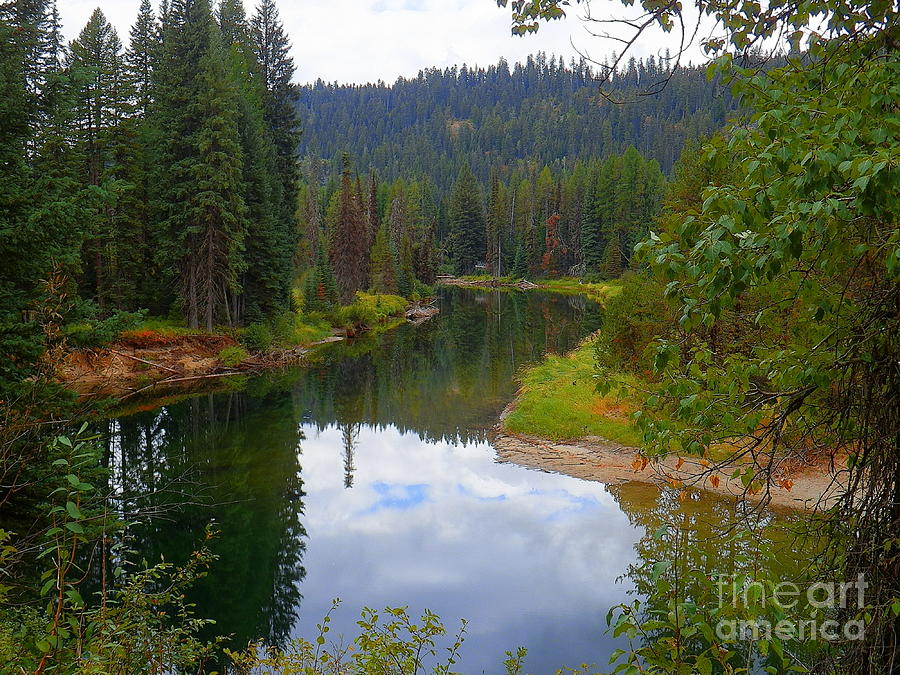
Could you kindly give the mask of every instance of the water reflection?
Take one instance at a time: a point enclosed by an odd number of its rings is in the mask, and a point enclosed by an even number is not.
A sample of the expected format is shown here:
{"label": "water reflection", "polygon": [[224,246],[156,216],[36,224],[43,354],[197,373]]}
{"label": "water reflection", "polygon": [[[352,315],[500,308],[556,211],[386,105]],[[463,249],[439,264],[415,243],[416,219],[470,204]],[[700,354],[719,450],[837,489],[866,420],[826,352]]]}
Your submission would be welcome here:
{"label": "water reflection", "polygon": [[261,637],[273,644],[283,643],[297,620],[301,597],[300,584],[306,573],[302,562],[307,536],[302,522],[304,489],[297,452],[303,436],[291,398],[281,392],[256,397],[235,393],[195,398],[180,404],[112,421],[107,455],[115,490],[126,497],[124,513],[149,510],[156,515],[129,528],[129,546],[147,561],[183,561],[201,543],[207,523],[214,522],[223,536],[212,542],[211,549],[220,556],[213,574],[197,583],[192,600],[197,603],[200,613],[218,621],[210,633],[233,635],[236,645]]}
{"label": "water reflection", "polygon": [[194,592],[199,614],[216,619],[215,633],[232,635],[232,647],[261,637],[276,645],[293,635],[310,636],[336,596],[345,602],[334,618],[332,634],[354,635],[362,606],[409,605],[413,613],[428,608],[440,614],[451,628],[458,617],[471,620],[461,668],[462,672],[502,672],[503,650],[528,646],[527,672],[544,673],[583,662],[605,663],[614,646],[603,634],[607,608],[625,600],[630,584],[615,582],[628,568],[640,569],[637,542],[659,509],[641,500],[656,500],[661,493],[647,486],[610,489],[598,484],[497,463],[485,436],[502,408],[515,395],[515,371],[549,351],[567,351],[599,324],[598,308],[583,298],[448,290],[440,296],[441,316],[419,327],[406,326],[383,335],[330,346],[315,366],[252,379],[242,391],[207,395],[108,422],[108,463],[127,512],[150,507],[160,515],[131,529],[132,545],[145,559],[182,561],[202,539],[206,523],[214,519],[222,534],[212,547],[221,560]]}
{"label": "water reflection", "polygon": [[471,621],[462,663],[463,672],[499,672],[504,650],[520,645],[529,646],[528,672],[551,673],[566,664],[605,660],[612,647],[603,635],[606,609],[625,598],[626,587],[614,581],[635,558],[633,546],[640,534],[602,485],[496,463],[488,444],[455,445],[441,441],[423,444],[416,434],[369,427],[361,429],[356,457],[356,481],[352,490],[344,489],[340,428],[333,426],[317,431],[310,426],[302,455],[308,497],[305,523],[310,537],[304,561],[309,573],[304,585],[304,603],[296,633],[310,635],[335,596],[345,600],[332,629],[353,635],[359,608],[409,604],[413,611],[431,608],[450,622],[462,616]]}

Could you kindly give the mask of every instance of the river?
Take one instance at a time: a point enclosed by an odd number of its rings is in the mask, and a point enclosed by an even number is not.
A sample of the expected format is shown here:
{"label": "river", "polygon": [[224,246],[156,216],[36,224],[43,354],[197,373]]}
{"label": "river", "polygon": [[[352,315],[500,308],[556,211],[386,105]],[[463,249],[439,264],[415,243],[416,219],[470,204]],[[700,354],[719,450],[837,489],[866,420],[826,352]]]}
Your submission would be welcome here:
{"label": "river", "polygon": [[603,633],[608,608],[631,599],[633,570],[640,567],[644,532],[667,519],[678,518],[704,533],[726,517],[732,505],[709,497],[682,503],[654,487],[634,483],[611,487],[497,462],[487,436],[498,415],[516,392],[515,372],[550,351],[565,352],[600,324],[599,307],[583,298],[539,293],[482,292],[447,288],[439,292],[440,315],[424,323],[321,348],[309,366],[230,383],[227,390],[193,396],[106,421],[107,461],[126,516],[150,509],[157,515],[129,528],[130,546],[148,561],[182,561],[202,541],[205,526],[213,521],[220,534],[211,547],[221,558],[193,592],[198,614],[216,620],[212,633],[231,635],[232,647],[260,638],[277,645],[299,634],[310,638],[335,597],[344,601],[333,616],[330,637],[352,639],[361,608],[408,605],[413,614],[428,608],[440,615],[452,633],[462,617],[469,621],[459,669],[466,673],[500,673],[505,649],[528,647],[527,672],[542,674],[587,662],[605,666],[612,649],[624,646]]}

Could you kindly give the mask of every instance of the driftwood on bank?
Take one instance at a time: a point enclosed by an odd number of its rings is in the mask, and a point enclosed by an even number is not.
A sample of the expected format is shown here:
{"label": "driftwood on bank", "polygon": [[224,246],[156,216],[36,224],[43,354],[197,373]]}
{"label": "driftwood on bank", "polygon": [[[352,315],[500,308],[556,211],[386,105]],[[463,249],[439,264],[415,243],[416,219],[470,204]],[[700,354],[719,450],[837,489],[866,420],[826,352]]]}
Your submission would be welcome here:
{"label": "driftwood on bank", "polygon": [[411,322],[418,323],[431,318],[441,312],[438,308],[431,304],[421,304],[415,303],[409,307],[405,313],[405,317]]}
{"label": "driftwood on bank", "polygon": [[539,285],[525,279],[521,279],[517,281],[510,281],[493,278],[480,280],[461,279],[456,277],[446,276],[440,276],[435,280],[438,284],[451,286],[479,288],[513,288],[521,290],[530,290],[539,288]]}
{"label": "driftwood on bank", "polygon": [[108,351],[112,353],[150,366],[173,373],[178,373],[176,369],[157,363],[132,355],[109,348]]}

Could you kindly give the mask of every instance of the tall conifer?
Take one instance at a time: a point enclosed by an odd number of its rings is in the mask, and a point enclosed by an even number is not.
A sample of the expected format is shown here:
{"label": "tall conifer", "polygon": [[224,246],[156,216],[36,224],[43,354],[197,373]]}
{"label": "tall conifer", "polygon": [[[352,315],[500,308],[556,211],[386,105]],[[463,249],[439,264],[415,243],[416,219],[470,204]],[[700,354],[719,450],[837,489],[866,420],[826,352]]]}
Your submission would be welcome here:
{"label": "tall conifer", "polygon": [[477,263],[483,260],[485,249],[485,225],[479,186],[468,164],[464,164],[455,183],[450,201],[449,224],[454,268],[457,274],[471,273]]}
{"label": "tall conifer", "polygon": [[348,303],[353,299],[355,292],[364,288],[367,282],[365,257],[369,254],[367,246],[367,229],[360,202],[359,196],[354,189],[351,173],[349,154],[344,153],[342,160],[342,171],[338,210],[331,235],[330,257],[335,273],[342,302]]}

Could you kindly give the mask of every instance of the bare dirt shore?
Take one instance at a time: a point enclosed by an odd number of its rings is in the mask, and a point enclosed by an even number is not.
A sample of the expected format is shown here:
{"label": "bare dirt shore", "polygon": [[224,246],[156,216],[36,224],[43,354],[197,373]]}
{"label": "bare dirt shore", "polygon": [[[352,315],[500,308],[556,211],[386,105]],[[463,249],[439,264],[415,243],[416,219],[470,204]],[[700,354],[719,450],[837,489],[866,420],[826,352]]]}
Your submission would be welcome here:
{"label": "bare dirt shore", "polygon": [[221,335],[188,335],[155,340],[125,339],[104,348],[74,350],[68,353],[57,373],[59,379],[68,387],[82,396],[128,398],[141,394],[152,394],[169,389],[196,386],[204,381],[258,371],[277,366],[303,362],[306,355],[313,347],[345,338],[338,336],[330,337],[315,343],[287,350],[276,350],[268,353],[249,355],[238,364],[227,366],[220,361],[219,355],[224,348],[238,345],[232,337]]}
{"label": "bare dirt shore", "polygon": [[[211,385],[217,380],[237,375],[256,373],[267,369],[306,363],[308,354],[318,346],[352,337],[348,328],[318,341],[284,349],[275,349],[262,353],[247,354],[239,363],[227,365],[221,362],[220,356],[223,349],[239,346],[235,339],[224,334],[163,335],[150,331],[134,331],[106,347],[91,349],[78,349],[68,352],[57,370],[57,377],[63,384],[83,397],[130,399],[139,395],[156,396],[175,390]],[[417,325],[437,315],[440,311],[428,301],[412,302],[405,310],[406,321]]]}
{"label": "bare dirt shore", "polygon": [[[553,441],[525,435],[507,433],[498,425],[491,440],[496,450],[498,461],[605,483],[639,482],[658,485],[674,485],[688,489],[699,489],[739,499],[762,500],[765,492],[748,495],[741,480],[731,478],[734,467],[706,467],[696,458],[668,458],[660,462],[645,463],[639,458],[637,449],[619,445],[598,437],[587,437],[570,441]],[[824,509],[833,504],[845,488],[846,471],[833,472],[827,465],[809,465],[779,476],[791,489],[776,484],[769,491],[770,503],[773,507],[812,511]]]}

